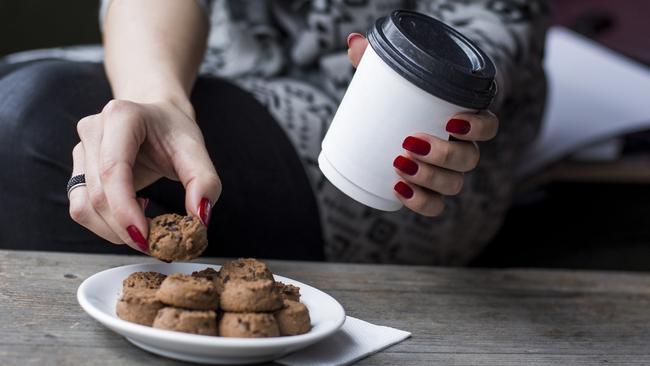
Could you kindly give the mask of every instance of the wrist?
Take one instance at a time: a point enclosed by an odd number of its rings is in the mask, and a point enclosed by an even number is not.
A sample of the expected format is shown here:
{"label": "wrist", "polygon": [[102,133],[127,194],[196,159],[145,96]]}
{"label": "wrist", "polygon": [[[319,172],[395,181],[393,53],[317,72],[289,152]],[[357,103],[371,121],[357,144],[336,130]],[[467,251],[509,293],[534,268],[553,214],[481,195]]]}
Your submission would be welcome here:
{"label": "wrist", "polygon": [[166,98],[158,101],[164,103],[168,103],[181,110],[185,114],[193,120],[197,119],[196,118],[195,111],[191,102],[187,96],[183,94],[184,95],[178,96],[170,96]]}
{"label": "wrist", "polygon": [[114,93],[115,99],[119,99],[131,101],[136,103],[155,104],[161,103],[170,104],[179,109],[194,120],[195,118],[195,111],[189,99],[188,95],[182,87],[168,84],[140,83],[139,85],[125,86],[119,88],[115,88]]}

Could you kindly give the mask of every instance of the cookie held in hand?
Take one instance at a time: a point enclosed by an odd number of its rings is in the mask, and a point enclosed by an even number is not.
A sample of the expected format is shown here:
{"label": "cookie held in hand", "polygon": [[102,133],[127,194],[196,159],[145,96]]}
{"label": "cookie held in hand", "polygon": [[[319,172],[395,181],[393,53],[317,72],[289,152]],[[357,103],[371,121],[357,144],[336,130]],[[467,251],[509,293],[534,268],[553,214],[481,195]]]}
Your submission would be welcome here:
{"label": "cookie held in hand", "polygon": [[169,262],[182,260],[183,261],[190,260],[196,258],[206,249],[208,244],[206,227],[202,224],[199,218],[192,216],[182,216],[175,214],[166,214],[155,217],[151,222],[148,239],[150,255],[161,260]]}

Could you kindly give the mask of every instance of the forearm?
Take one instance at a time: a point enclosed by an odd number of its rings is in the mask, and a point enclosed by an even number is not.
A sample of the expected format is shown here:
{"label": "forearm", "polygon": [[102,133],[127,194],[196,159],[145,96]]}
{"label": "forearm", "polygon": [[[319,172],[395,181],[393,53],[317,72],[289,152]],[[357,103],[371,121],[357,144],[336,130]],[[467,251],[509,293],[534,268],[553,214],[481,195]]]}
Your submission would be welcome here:
{"label": "forearm", "polygon": [[157,0],[112,0],[104,20],[105,67],[115,98],[146,103],[160,101],[170,101],[188,113],[192,113],[188,98],[205,50],[208,27],[208,21],[194,0],[178,0],[161,2]]}

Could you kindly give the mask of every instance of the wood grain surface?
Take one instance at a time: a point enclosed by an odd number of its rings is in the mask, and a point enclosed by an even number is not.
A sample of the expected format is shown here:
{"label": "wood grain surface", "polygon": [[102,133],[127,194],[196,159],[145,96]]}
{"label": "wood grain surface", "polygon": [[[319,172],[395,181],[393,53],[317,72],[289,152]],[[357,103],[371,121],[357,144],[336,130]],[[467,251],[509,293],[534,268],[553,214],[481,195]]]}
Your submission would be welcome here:
{"label": "wood grain surface", "polygon": [[[514,269],[510,270],[492,270],[384,265],[371,265],[268,261],[272,271],[312,285],[330,294],[342,303],[348,314],[374,323],[410,331],[413,335],[410,339],[361,361],[360,365],[613,365],[650,365],[650,275],[615,272],[558,271]],[[153,261],[141,256],[98,255],[0,250],[0,365],[179,365],[183,363],[150,354],[135,347],[85,314],[76,301],[76,289],[83,280],[96,272],[121,265]],[[221,260],[202,257],[198,262],[221,264]]]}

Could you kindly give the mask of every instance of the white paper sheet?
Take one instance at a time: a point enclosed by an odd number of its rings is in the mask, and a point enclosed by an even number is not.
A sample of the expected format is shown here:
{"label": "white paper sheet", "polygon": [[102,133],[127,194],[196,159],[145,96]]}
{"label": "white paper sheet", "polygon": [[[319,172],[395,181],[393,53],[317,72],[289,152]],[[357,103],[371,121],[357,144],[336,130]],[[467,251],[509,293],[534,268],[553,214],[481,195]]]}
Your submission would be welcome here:
{"label": "white paper sheet", "polygon": [[359,319],[347,316],[343,327],[336,333],[326,339],[304,349],[295,352],[275,362],[290,366],[341,366],[348,365],[402,341],[411,336],[412,333],[389,327],[375,325]]}
{"label": "white paper sheet", "polygon": [[522,178],[537,172],[550,163],[554,162],[590,144],[624,134],[650,128],[650,68],[635,62],[565,28],[553,27],[548,33],[545,64],[549,85],[549,98],[540,135],[537,140],[525,154],[518,173]]}

